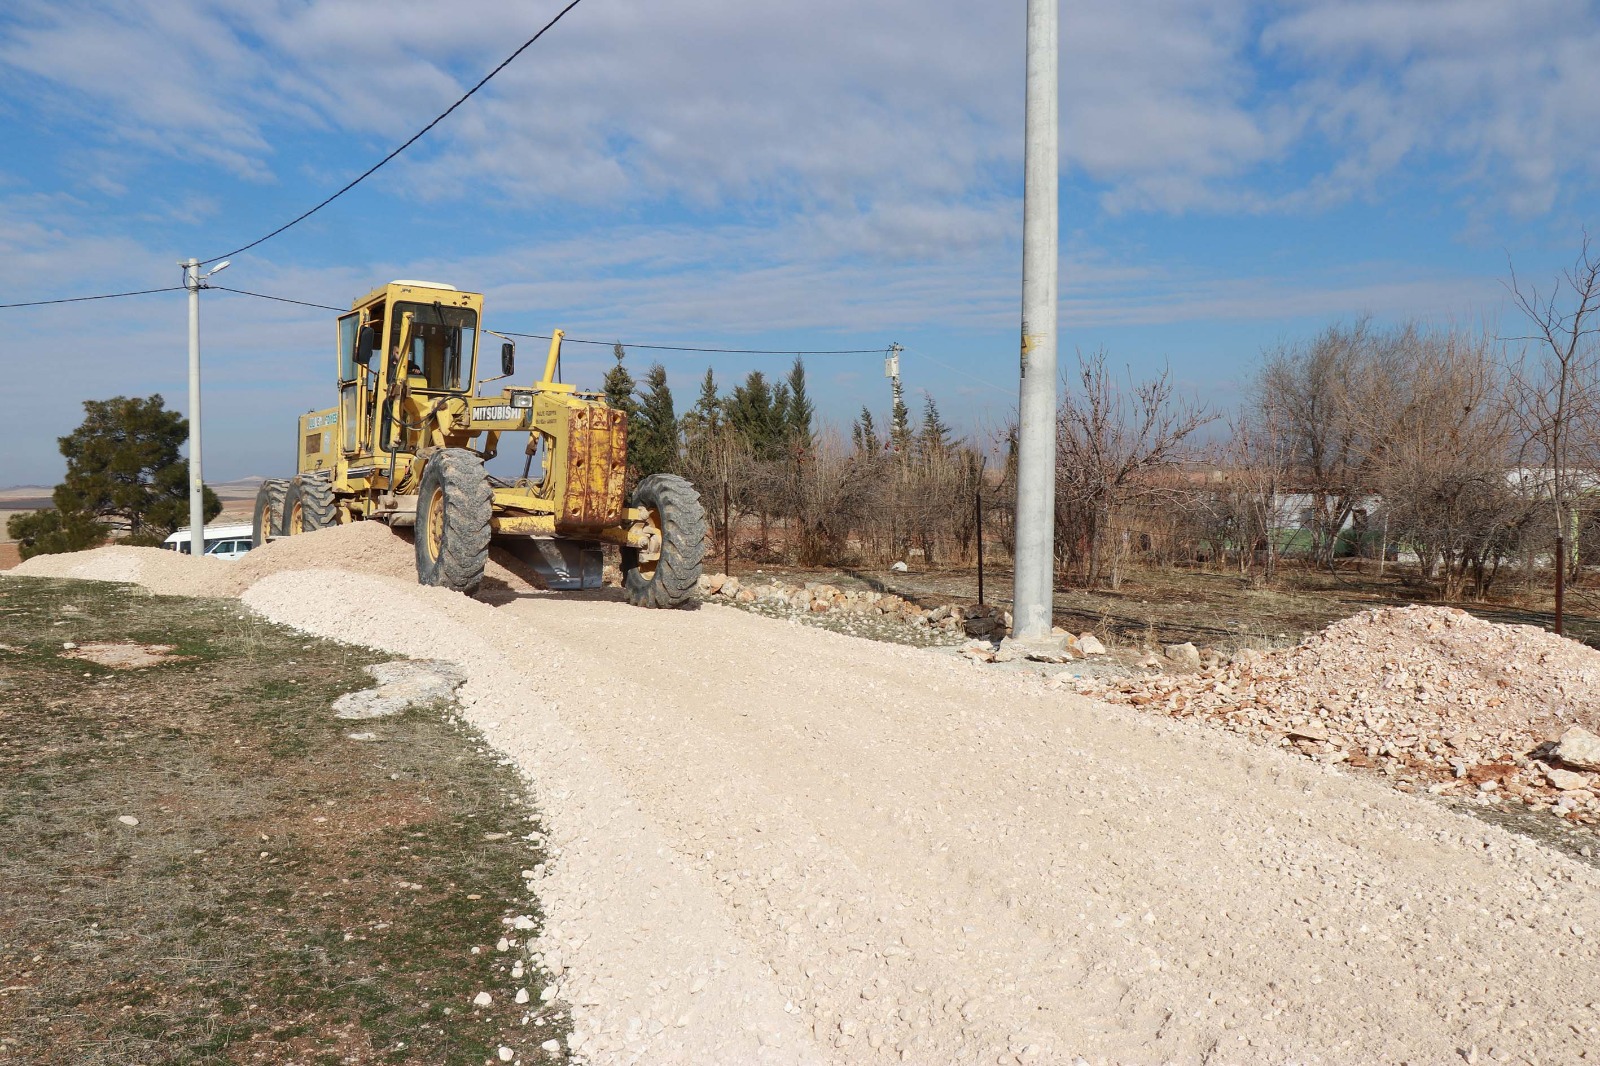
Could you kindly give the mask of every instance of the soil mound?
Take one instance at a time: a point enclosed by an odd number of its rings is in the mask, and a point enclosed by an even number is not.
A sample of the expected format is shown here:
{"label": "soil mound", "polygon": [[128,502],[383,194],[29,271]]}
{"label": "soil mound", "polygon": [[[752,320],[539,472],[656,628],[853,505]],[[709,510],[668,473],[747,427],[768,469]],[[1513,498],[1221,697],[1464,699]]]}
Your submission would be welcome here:
{"label": "soil mound", "polygon": [[[407,535],[376,522],[359,522],[269,542],[235,562],[193,557],[158,548],[113,546],[75,553],[37,556],[10,571],[19,576],[50,577],[137,583],[158,594],[235,597],[266,576],[286,571],[330,569],[415,582],[414,544]],[[501,595],[531,592],[544,588],[537,576],[506,554],[493,549],[484,580],[487,591]]]}
{"label": "soil mound", "polygon": [[[1522,769],[1533,786],[1541,782],[1525,756],[1575,724],[1593,730],[1600,724],[1600,652],[1532,626],[1496,624],[1451,608],[1415,606],[1366,612],[1341,621],[1287,650],[1236,658],[1228,665],[1194,674],[1111,680],[1079,680],[1078,692],[1179,717],[1197,716],[1221,720],[1237,730],[1287,738],[1312,755],[1434,781],[1506,779]],[[1475,772],[1487,764],[1498,764],[1505,772]]]}

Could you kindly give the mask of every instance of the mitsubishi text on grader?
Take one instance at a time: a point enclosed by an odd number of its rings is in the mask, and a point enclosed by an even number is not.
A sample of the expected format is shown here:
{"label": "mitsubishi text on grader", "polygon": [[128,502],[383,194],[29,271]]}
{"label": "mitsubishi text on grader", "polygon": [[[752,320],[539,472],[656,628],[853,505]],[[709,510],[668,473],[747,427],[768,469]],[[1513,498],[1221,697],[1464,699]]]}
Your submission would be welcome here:
{"label": "mitsubishi text on grader", "polygon": [[[482,296],[442,284],[399,280],[373,290],[337,319],[337,406],[301,415],[296,442],[296,475],[264,482],[255,501],[254,543],[361,520],[413,528],[418,581],[474,595],[480,589],[491,542],[535,568],[552,588],[591,588],[601,585],[601,544],[618,545],[627,599],[638,606],[681,607],[693,597],[704,551],[704,515],[695,489],[681,477],[657,473],[643,478],[625,501],[627,426],[625,413],[609,408],[602,395],[556,381],[563,333],[554,331],[541,379],[530,386],[505,386],[495,395],[477,396],[479,385],[513,376],[514,344],[502,343],[499,378],[477,379]],[[485,468],[507,434],[527,434],[521,477],[493,478]]]}

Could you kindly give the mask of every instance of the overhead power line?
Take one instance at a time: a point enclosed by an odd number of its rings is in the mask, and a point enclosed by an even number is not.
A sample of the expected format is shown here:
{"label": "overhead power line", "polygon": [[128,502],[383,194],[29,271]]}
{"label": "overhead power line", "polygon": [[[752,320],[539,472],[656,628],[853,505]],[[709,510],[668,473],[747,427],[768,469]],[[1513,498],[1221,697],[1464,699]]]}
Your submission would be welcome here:
{"label": "overhead power line", "polygon": [[415,143],[478,91],[540,38],[583,0],[572,0],[536,33],[463,95],[411,137],[357,177],[313,207],[290,221],[259,238],[231,251],[202,261],[201,266],[241,254],[284,232],[313,215],[359,184]]}
{"label": "overhead power line", "polygon": [[276,296],[217,285],[210,285],[206,288],[277,302],[327,310],[343,313],[349,310],[349,308],[335,306]]}
{"label": "overhead power line", "polygon": [[0,309],[22,308],[119,298],[178,291],[183,291],[183,286],[170,286],[161,288],[66,298],[0,304]]}
{"label": "overhead power line", "polygon": [[[581,339],[563,336],[564,343],[595,345],[610,347],[620,343],[624,348],[634,349],[702,353],[762,355],[837,355],[882,354],[888,350],[887,346],[870,349],[834,350],[770,349],[766,350],[638,344],[623,341],[606,341]],[[549,340],[551,336],[499,330],[507,335],[532,339]]]}

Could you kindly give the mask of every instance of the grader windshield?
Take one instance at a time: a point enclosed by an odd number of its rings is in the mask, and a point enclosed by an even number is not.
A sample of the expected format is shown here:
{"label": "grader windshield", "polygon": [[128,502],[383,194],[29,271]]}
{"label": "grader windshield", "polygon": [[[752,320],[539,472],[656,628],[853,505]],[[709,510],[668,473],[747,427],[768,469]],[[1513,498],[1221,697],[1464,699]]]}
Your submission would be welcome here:
{"label": "grader windshield", "polygon": [[444,306],[438,303],[396,302],[393,319],[398,324],[408,312],[412,318],[408,373],[425,377],[427,390],[448,391],[463,391],[471,387],[477,334],[477,314],[470,309]]}

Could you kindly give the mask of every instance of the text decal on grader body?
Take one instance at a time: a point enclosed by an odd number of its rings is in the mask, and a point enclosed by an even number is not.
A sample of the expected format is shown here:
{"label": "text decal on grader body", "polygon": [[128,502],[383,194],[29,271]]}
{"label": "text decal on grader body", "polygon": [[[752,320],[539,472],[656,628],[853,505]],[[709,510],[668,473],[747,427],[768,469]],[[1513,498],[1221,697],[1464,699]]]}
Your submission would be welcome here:
{"label": "text decal on grader body", "polygon": [[472,414],[474,421],[514,421],[520,424],[525,422],[531,413],[531,408],[517,408],[507,404],[473,407]]}
{"label": "text decal on grader body", "polygon": [[[628,506],[627,415],[608,406],[602,395],[557,381],[563,332],[553,331],[541,374],[530,384],[502,386],[498,394],[477,395],[483,384],[515,374],[515,343],[503,338],[496,377],[478,365],[482,296],[439,283],[400,280],[375,288],[339,317],[335,353],[338,406],[305,413],[299,417],[295,476],[264,482],[256,505],[256,542],[362,519],[413,529],[419,581],[475,595],[481,586],[491,541],[554,580],[551,560],[598,559],[601,544],[617,546],[628,602],[645,607],[680,607],[693,601],[704,550],[704,513],[692,485],[676,475],[654,474],[640,481]],[[491,477],[485,464],[499,455],[502,435],[518,431],[528,436],[520,473]]]}

